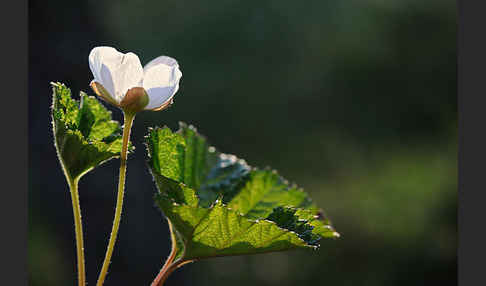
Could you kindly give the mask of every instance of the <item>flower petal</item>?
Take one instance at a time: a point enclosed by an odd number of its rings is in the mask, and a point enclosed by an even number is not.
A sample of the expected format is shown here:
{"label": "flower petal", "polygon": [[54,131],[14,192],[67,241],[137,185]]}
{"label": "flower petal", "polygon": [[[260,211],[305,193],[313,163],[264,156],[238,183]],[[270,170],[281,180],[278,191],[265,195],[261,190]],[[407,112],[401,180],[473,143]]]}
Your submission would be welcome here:
{"label": "flower petal", "polygon": [[145,109],[156,109],[170,101],[179,88],[179,83],[182,73],[176,60],[166,56],[160,56],[147,64],[144,68],[143,88],[144,88],[149,96],[149,102]]}
{"label": "flower petal", "polygon": [[124,54],[111,47],[96,47],[90,52],[89,59],[89,65],[94,77],[94,81],[98,82],[104,86],[105,88],[118,103],[123,99],[128,89],[141,86],[143,75],[143,70],[139,58],[131,52]]}

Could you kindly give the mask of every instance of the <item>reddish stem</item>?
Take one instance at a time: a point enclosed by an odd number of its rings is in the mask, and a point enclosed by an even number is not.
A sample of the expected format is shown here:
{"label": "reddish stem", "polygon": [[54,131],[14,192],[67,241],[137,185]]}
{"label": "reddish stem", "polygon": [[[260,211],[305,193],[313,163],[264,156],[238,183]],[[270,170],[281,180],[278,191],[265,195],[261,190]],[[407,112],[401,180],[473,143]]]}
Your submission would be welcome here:
{"label": "reddish stem", "polygon": [[159,273],[152,283],[151,286],[163,286],[164,283],[170,274],[175,270],[180,267],[181,267],[186,264],[193,262],[192,260],[185,261],[181,260],[179,260],[167,267],[164,264],[164,266]]}

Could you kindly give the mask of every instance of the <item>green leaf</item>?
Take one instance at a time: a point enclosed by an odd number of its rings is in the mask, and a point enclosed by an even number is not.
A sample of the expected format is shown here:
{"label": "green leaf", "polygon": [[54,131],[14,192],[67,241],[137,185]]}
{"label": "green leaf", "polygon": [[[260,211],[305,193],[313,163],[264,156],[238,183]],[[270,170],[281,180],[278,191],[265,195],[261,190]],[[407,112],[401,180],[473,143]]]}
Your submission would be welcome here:
{"label": "green leaf", "polygon": [[155,196],[156,203],[171,223],[172,238],[178,240],[177,256],[181,262],[219,256],[252,254],[301,248],[318,248],[321,238],[335,238],[339,236],[321,210],[315,206],[303,190],[291,185],[274,171],[268,169],[262,170],[250,167],[245,161],[235,156],[221,153],[207,143],[206,139],[197,133],[195,128],[181,123],[180,130],[174,133],[168,127],[151,129],[145,138],[149,158],[148,163],[159,192]]}
{"label": "green leaf", "polygon": [[[78,179],[83,175],[102,163],[114,158],[119,157],[122,144],[122,129],[119,123],[111,119],[111,113],[94,97],[81,92],[79,101],[74,100],[71,96],[71,91],[64,84],[58,83],[51,83],[53,90],[52,119],[53,129],[55,144],[59,159],[69,179]],[[134,149],[131,145],[128,150],[133,151]]]}

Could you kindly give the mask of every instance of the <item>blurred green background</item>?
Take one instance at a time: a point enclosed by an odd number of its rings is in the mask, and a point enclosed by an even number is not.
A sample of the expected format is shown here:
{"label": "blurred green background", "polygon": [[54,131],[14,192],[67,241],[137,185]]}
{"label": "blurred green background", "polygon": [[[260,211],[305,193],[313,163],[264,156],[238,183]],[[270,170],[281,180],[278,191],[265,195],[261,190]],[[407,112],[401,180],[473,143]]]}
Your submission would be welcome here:
{"label": "blurred green background", "polygon": [[[152,202],[155,186],[145,164],[146,155],[142,140],[149,126],[166,125],[175,129],[179,120],[193,124],[221,151],[238,155],[254,166],[275,168],[286,178],[304,188],[324,210],[342,236],[340,240],[325,240],[318,251],[297,251],[241,257],[220,258],[198,262],[184,267],[169,278],[168,285],[456,285],[457,198],[456,3],[451,0],[399,0],[291,1],[287,0],[233,1],[37,1],[29,1],[29,279],[32,286],[57,285],[76,285],[74,237],[71,204],[67,186],[55,154],[50,122],[51,81],[65,82],[77,96],[80,89],[92,94],[88,85],[92,78],[87,59],[94,46],[108,45],[138,54],[143,64],[162,54],[177,58],[184,76],[173,107],[164,112],[143,112],[136,119],[132,138],[137,150],[129,159],[126,197],[120,232],[106,285],[149,285],[168,255],[170,246],[167,224]],[[81,179],[80,192],[85,232],[88,285],[94,285],[103,259],[113,216],[119,161],[113,160]],[[110,107],[116,119],[121,120],[121,112]]]}

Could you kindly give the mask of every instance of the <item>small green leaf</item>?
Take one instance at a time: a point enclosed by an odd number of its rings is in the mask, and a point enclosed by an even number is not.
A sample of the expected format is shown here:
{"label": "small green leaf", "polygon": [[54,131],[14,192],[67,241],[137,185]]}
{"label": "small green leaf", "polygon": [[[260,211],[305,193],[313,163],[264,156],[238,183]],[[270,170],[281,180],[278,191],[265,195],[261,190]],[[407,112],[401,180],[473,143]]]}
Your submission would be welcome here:
{"label": "small green leaf", "polygon": [[177,237],[178,252],[179,261],[187,261],[218,256],[254,254],[298,248],[318,248],[321,238],[335,238],[339,236],[325,217],[320,209],[315,206],[304,191],[291,185],[274,171],[268,169],[262,170],[250,167],[245,161],[234,156],[217,152],[214,147],[210,146],[205,138],[197,133],[195,128],[181,123],[180,131],[174,133],[168,127],[151,129],[145,138],[149,158],[148,163],[159,192],[155,197],[155,202],[172,224],[173,239]]}
{"label": "small green leaf", "polygon": [[[122,144],[122,130],[119,123],[111,119],[111,113],[94,97],[81,92],[79,102],[71,98],[71,90],[63,84],[59,83],[51,83],[53,90],[52,121],[55,144],[59,159],[69,179],[78,179],[83,175],[95,167],[113,158],[119,157]],[[130,145],[129,150],[133,151],[135,149]]]}

